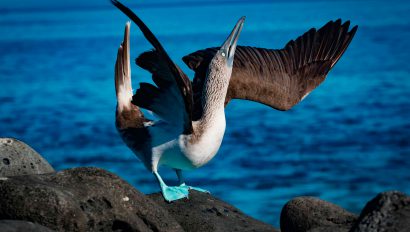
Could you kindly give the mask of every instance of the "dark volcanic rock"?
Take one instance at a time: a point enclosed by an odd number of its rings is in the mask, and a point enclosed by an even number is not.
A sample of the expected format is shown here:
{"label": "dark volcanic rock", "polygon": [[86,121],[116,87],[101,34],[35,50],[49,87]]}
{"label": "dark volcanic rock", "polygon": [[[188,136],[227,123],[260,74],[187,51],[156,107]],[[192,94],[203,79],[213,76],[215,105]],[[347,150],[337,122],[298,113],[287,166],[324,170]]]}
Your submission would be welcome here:
{"label": "dark volcanic rock", "polygon": [[368,202],[364,209],[363,209],[356,225],[351,231],[356,232],[406,232],[410,231],[410,198],[403,193],[395,191],[381,193],[375,197],[375,198]]}
{"label": "dark volcanic rock", "polygon": [[334,204],[312,197],[298,197],[288,202],[282,209],[280,221],[282,232],[323,232],[325,231],[346,232],[350,230],[356,220],[357,216],[349,212]]}
{"label": "dark volcanic rock", "polygon": [[308,230],[308,232],[345,232],[349,231],[346,227],[342,227],[328,226],[319,226],[321,227],[316,227],[312,229]]}
{"label": "dark volcanic rock", "polygon": [[219,232],[239,231],[243,232],[248,231],[256,231],[260,232],[265,231],[278,231],[270,225],[264,223],[256,220],[244,214],[234,207],[224,202],[213,197],[212,195],[195,191],[190,191],[189,199],[183,199],[170,203],[165,202],[161,194],[159,193],[149,195],[155,202],[165,208],[179,223],[183,227],[185,231],[191,231],[195,232],[199,231],[204,232]]}
{"label": "dark volcanic rock", "polygon": [[0,231],[3,232],[52,232],[54,231],[50,229],[41,225],[26,221],[12,220],[0,220]]}
{"label": "dark volcanic rock", "polygon": [[0,179],[0,218],[32,221],[58,231],[182,231],[181,227],[168,212],[128,184],[113,174],[97,168],[75,168],[51,174],[5,177]]}
{"label": "dark volcanic rock", "polygon": [[14,176],[36,174],[52,173],[54,170],[48,162],[44,159],[35,151],[31,147],[24,143],[18,140],[10,138],[0,138],[0,176]]}

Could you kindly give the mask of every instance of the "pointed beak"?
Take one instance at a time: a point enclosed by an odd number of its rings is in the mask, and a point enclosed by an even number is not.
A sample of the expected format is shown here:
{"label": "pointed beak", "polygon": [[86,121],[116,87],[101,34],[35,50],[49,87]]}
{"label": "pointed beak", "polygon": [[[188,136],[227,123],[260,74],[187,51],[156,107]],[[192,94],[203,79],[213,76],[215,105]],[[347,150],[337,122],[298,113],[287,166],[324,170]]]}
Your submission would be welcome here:
{"label": "pointed beak", "polygon": [[236,48],[238,39],[240,34],[245,20],[245,16],[244,16],[240,18],[229,36],[226,40],[221,47],[221,49],[224,49],[227,53],[225,56],[227,60],[232,62]]}

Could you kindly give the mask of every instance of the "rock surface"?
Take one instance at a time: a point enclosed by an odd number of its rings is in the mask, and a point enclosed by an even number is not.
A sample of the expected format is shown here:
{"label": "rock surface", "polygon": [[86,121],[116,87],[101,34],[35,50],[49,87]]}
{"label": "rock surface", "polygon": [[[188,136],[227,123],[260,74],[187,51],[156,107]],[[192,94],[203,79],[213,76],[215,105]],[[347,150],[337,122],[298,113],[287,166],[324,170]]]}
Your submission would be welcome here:
{"label": "rock surface", "polygon": [[6,177],[0,178],[0,219],[14,219],[35,222],[54,230],[62,231],[183,231],[180,225],[162,208],[127,183],[116,176],[104,170],[95,168],[75,168],[51,174]]}
{"label": "rock surface", "polygon": [[28,145],[18,140],[11,138],[0,138],[0,176],[15,176],[35,174],[39,174],[50,173],[54,172],[54,170],[49,163]]}
{"label": "rock surface", "polygon": [[267,231],[278,231],[270,225],[269,225],[254,219],[246,215],[236,208],[208,194],[190,190],[189,199],[183,199],[170,203],[165,202],[161,194],[159,193],[149,195],[149,197],[159,205],[166,209],[179,223],[183,227],[185,231],[190,231],[195,232],[199,231],[204,232],[219,232],[239,231],[243,232],[250,231],[256,231],[260,232]]}
{"label": "rock surface", "polygon": [[3,232],[24,232],[52,232],[54,231],[50,229],[41,225],[26,221],[12,220],[0,220],[0,231]]}
{"label": "rock surface", "polygon": [[[54,169],[36,152],[26,144],[17,140],[8,138],[0,138],[0,232],[31,231],[49,232],[54,230],[61,231],[166,231],[174,232],[185,231],[217,232],[221,231],[279,231],[271,226],[247,216],[234,207],[215,198],[211,195],[195,191],[190,192],[190,198],[169,203],[165,202],[160,193],[146,196],[113,174],[99,168],[76,168],[55,173]],[[393,191],[380,194],[370,201],[362,211],[359,218],[355,215],[334,204],[312,197],[299,197],[290,201],[283,207],[280,220],[282,232],[410,232],[410,198],[403,193]]]}
{"label": "rock surface", "polygon": [[334,204],[312,197],[298,197],[288,202],[283,208],[281,213],[280,222],[282,232],[322,232],[326,231],[343,232],[348,232],[355,222],[357,217],[357,216]]}
{"label": "rock surface", "polygon": [[351,231],[356,232],[406,232],[410,231],[410,197],[400,192],[394,191],[389,192],[385,192],[378,195],[373,199],[367,203],[360,216],[356,225]]}

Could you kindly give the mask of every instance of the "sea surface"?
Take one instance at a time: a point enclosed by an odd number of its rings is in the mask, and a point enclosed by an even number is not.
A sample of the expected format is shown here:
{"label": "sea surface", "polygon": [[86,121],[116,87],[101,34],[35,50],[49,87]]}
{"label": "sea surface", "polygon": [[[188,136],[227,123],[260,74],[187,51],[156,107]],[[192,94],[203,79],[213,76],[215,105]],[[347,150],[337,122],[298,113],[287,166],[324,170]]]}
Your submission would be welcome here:
{"label": "sea surface", "polygon": [[[257,219],[278,226],[281,208],[289,199],[304,195],[319,197],[337,204],[357,214],[366,203],[379,192],[394,189],[410,193],[410,1],[228,1],[144,1],[125,1],[147,24],[158,37],[175,62],[192,77],[193,73],[182,62],[181,57],[198,49],[221,45],[240,16],[248,16],[238,44],[270,48],[280,48],[312,27],[320,27],[330,20],[341,18],[359,26],[358,32],[346,52],[325,81],[302,102],[289,111],[281,112],[257,103],[237,100],[230,103],[226,110],[227,128],[223,142],[217,156],[207,165],[197,170],[185,173],[188,184],[208,189],[213,195],[230,203]],[[114,118],[116,102],[114,88],[114,65],[117,49],[122,39],[126,18],[107,1],[71,1],[67,3],[54,1],[2,0],[0,4],[0,137],[15,137],[29,144],[45,157],[58,170],[81,166],[94,166],[107,169],[123,178],[146,194],[159,191],[155,178],[122,142],[114,126]],[[133,58],[152,48],[133,24],[131,49]],[[138,88],[138,81],[150,81],[150,75],[133,65],[132,73],[134,89]],[[164,167],[160,171],[168,183],[176,183],[176,177],[172,171]]]}

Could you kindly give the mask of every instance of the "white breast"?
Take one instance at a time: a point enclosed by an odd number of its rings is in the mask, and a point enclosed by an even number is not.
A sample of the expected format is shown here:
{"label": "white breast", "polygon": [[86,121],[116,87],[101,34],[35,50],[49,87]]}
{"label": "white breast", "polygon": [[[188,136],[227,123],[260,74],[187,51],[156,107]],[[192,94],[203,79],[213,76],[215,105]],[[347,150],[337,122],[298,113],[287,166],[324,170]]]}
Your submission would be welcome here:
{"label": "white breast", "polygon": [[[224,114],[219,117],[215,117],[213,122],[207,127],[202,130],[202,134],[197,136],[200,138],[192,143],[188,143],[184,148],[184,152],[193,165],[193,166],[198,167],[202,166],[207,163],[215,156],[221,145],[223,138],[226,126],[225,116]],[[184,143],[184,138],[180,139],[180,143]]]}
{"label": "white breast", "polygon": [[[212,122],[199,130],[196,139],[191,138],[192,135],[185,135],[173,136],[168,133],[171,131],[166,129],[161,126],[150,128],[150,133],[153,138],[152,156],[153,166],[156,167],[156,164],[164,165],[178,169],[187,170],[197,168],[207,163],[215,156],[221,145],[226,126],[225,115],[223,113],[213,118]],[[199,122],[194,122],[194,129],[198,126]]]}

